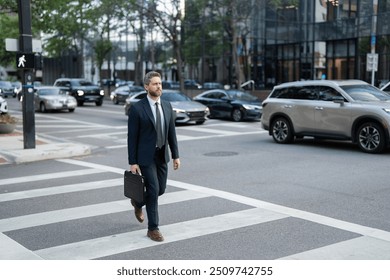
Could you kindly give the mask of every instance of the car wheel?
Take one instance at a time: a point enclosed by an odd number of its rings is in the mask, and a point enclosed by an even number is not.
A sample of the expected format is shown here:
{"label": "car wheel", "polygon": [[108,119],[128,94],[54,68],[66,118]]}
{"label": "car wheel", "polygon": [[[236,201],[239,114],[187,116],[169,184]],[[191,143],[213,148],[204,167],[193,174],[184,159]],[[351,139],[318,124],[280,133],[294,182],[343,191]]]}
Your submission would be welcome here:
{"label": "car wheel", "polygon": [[287,119],[283,117],[277,117],[273,122],[271,126],[273,140],[278,143],[283,144],[291,143],[293,139],[292,127]]}
{"label": "car wheel", "polygon": [[78,106],[83,106],[84,102],[82,101],[77,101]]}
{"label": "car wheel", "polygon": [[203,121],[196,121],[196,124],[199,125],[203,124],[205,121],[206,120],[201,120]]}
{"label": "car wheel", "polygon": [[357,138],[358,144],[360,148],[363,152],[370,153],[380,153],[384,150],[385,146],[385,136],[383,128],[379,124],[372,122],[368,122],[361,125],[358,130],[357,134]]}
{"label": "car wheel", "polygon": [[42,101],[40,104],[40,112],[44,113],[48,111],[47,110],[45,105]]}
{"label": "car wheel", "polygon": [[74,107],[73,109],[69,109],[68,108],[69,112],[74,112],[75,111]]}
{"label": "car wheel", "polygon": [[117,98],[115,96],[113,99],[113,103],[117,105],[118,103],[119,105],[119,102]]}
{"label": "car wheel", "polygon": [[238,122],[242,120],[243,115],[240,109],[234,109],[232,113],[232,117],[233,121],[234,121]]}
{"label": "car wheel", "polygon": [[102,106],[103,102],[103,100],[99,100],[101,101],[97,101],[95,102],[96,106]]}

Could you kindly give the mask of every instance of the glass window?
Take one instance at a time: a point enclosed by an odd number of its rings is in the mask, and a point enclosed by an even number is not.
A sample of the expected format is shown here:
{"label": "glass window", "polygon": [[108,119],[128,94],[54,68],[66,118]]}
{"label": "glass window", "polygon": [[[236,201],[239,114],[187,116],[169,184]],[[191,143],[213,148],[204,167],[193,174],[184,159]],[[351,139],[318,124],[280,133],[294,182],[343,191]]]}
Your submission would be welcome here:
{"label": "glass window", "polygon": [[342,97],[342,96],[338,91],[333,88],[325,86],[320,86],[319,88],[318,86],[318,91],[319,99],[325,101],[333,101],[334,99],[334,97]]}

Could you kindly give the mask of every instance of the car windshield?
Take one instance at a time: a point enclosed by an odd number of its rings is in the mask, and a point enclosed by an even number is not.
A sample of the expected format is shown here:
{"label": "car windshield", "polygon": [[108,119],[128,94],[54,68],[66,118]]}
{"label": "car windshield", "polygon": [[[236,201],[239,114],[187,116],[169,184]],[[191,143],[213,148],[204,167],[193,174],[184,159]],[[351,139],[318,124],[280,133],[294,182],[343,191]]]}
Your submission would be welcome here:
{"label": "car windshield", "polygon": [[61,89],[42,89],[40,90],[39,91],[39,95],[45,96],[50,95],[54,95],[65,94],[65,92],[61,91],[59,90]]}
{"label": "car windshield", "polygon": [[5,87],[12,87],[12,86],[11,82],[7,81],[0,81],[0,86]]}
{"label": "car windshield", "polygon": [[119,92],[128,92],[129,94],[130,90],[130,87],[126,85],[127,86],[121,86],[119,87],[114,91]]}
{"label": "car windshield", "polygon": [[80,86],[89,86],[93,85],[93,83],[89,81],[85,80],[73,80],[72,83],[73,85]]}
{"label": "car windshield", "polygon": [[174,101],[191,101],[191,99],[187,96],[182,93],[178,92],[163,92],[162,96],[160,97],[164,100],[176,102]]}
{"label": "car windshield", "polygon": [[342,89],[350,95],[350,97],[356,101],[390,101],[390,95],[370,85],[349,85],[347,86],[341,86]]}
{"label": "car windshield", "polygon": [[228,94],[231,99],[247,101],[254,101],[258,99],[254,96],[248,93],[241,91],[235,90],[234,90],[227,91]]}

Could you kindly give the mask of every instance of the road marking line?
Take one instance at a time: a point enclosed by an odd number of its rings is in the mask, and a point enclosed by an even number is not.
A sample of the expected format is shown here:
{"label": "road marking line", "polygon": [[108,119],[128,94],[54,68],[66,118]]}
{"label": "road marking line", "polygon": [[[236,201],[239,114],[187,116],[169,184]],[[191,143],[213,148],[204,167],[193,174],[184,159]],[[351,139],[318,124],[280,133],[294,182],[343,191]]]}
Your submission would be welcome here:
{"label": "road marking line", "polygon": [[360,225],[348,222],[325,216],[301,210],[283,206],[251,198],[236,194],[218,190],[172,180],[168,180],[169,185],[184,189],[207,193],[207,194],[236,202],[254,207],[261,208],[305,220],[339,229],[345,230],[351,232],[357,233],[362,235],[369,236],[387,241],[390,241],[390,232],[370,227]]}
{"label": "road marking line", "polygon": [[[252,198],[227,192],[196,185],[172,180],[168,180],[169,185],[184,189],[205,193],[210,195],[255,207],[261,208],[305,220],[339,229],[348,231],[375,238],[381,239],[386,241],[390,241],[390,232],[370,227],[360,225],[313,213],[301,210],[283,206]],[[118,172],[124,173],[121,169],[108,166],[69,159],[64,159],[59,161],[83,166],[98,169],[119,173]]]}
{"label": "road marking line", "polygon": [[[128,198],[123,200],[113,201],[109,202],[83,206],[51,211],[3,219],[0,220],[0,232],[3,232],[22,229],[30,227],[38,226],[78,219],[110,214],[132,210],[133,209]],[[192,191],[185,190],[183,191],[178,191],[167,193],[159,199],[159,204],[161,205],[185,201],[209,197],[209,195]]]}
{"label": "road marking line", "polygon": [[[81,130],[84,131],[85,125],[72,125],[74,124],[65,125],[61,124],[61,129],[70,128],[79,128],[78,132],[79,131]],[[39,125],[39,128],[41,129],[48,128],[54,128],[58,129],[59,127],[59,125],[57,124],[51,124],[53,125],[46,124],[48,125],[42,124],[44,125]],[[89,126],[90,129],[92,127],[96,129],[99,128],[105,128],[108,126],[97,125],[93,125],[95,126]],[[57,134],[57,131],[56,132]]]}
{"label": "road marking line", "polygon": [[[127,233],[119,234],[68,244],[58,246],[34,251],[34,253],[45,259],[65,260],[72,259],[77,259],[81,260],[98,258],[126,252],[139,249],[161,245],[162,244],[150,240],[146,236],[146,230],[140,230]],[[252,209],[235,212],[209,217],[192,220],[159,227],[166,237],[164,244],[207,235],[272,221],[285,218],[285,215],[267,211],[263,209],[254,208]]]}
{"label": "road marking line", "polygon": [[238,132],[224,130],[208,128],[200,127],[194,127],[190,126],[192,127],[180,127],[179,131],[180,130],[186,130],[198,132],[213,134],[222,135],[227,135],[227,136],[236,134]]}
{"label": "road marking line", "polygon": [[79,160],[69,159],[58,159],[57,161],[70,164],[72,165],[76,165],[86,167],[97,170],[115,173],[124,175],[125,168],[118,168],[104,165],[100,164],[85,162]]}
{"label": "road marking line", "polygon": [[50,173],[37,175],[26,176],[0,180],[0,186],[2,185],[6,185],[36,181],[42,180],[55,179],[67,177],[72,177],[77,176],[94,174],[102,172],[100,171],[102,170],[94,169],[84,169],[82,170],[66,171],[54,173]]}
{"label": "road marking line", "polygon": [[97,134],[85,135],[76,136],[76,138],[107,138],[107,136],[116,135],[121,135],[125,134],[127,138],[127,131],[122,131],[120,132],[104,133]]}
{"label": "road marking line", "polygon": [[390,243],[382,240],[366,236],[360,237],[336,243],[326,246],[280,258],[282,260],[355,260],[390,260]]}
{"label": "road marking line", "polygon": [[0,233],[0,260],[42,260],[42,258],[37,255],[20,244],[2,233]]}
{"label": "road marking line", "polygon": [[113,187],[123,185],[123,179],[112,179],[110,180],[96,181],[84,183],[71,184],[67,185],[53,187],[47,188],[36,189],[24,191],[15,192],[0,194],[0,202],[10,201],[22,199],[26,199],[44,196],[54,195],[67,193],[74,192],[92,190],[103,188]]}

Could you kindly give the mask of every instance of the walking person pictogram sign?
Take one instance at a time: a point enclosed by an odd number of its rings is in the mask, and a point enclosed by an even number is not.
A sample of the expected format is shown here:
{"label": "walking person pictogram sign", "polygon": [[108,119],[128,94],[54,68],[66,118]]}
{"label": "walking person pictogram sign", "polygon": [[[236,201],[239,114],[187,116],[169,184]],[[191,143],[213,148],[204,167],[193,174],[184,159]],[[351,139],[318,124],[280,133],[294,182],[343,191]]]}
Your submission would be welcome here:
{"label": "walking person pictogram sign", "polygon": [[34,61],[35,59],[35,55],[32,53],[17,53],[16,60],[17,68],[20,69],[33,69],[35,65]]}

